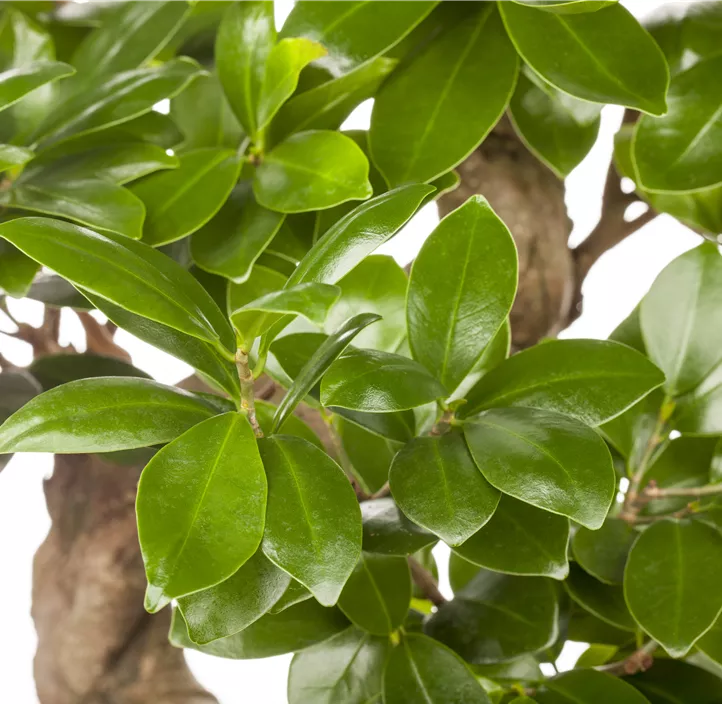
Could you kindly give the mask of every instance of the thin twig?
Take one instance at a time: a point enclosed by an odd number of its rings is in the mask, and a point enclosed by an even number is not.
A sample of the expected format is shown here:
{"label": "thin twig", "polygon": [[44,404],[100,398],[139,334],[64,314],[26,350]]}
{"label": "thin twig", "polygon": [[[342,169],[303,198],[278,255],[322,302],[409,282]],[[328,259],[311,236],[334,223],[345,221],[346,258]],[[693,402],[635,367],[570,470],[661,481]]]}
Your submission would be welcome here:
{"label": "thin twig", "polygon": [[377,491],[370,495],[369,499],[377,499],[382,498],[387,496],[391,494],[389,482],[390,481],[386,481]]}
{"label": "thin twig", "polygon": [[126,350],[115,343],[114,338],[114,333],[117,328],[112,324],[100,324],[89,312],[77,312],[77,316],[84,329],[86,337],[86,343],[88,352],[100,355],[115,357],[129,362],[131,358],[129,354]]}
{"label": "thin twig", "polygon": [[618,676],[630,676],[640,672],[645,672],[653,665],[653,653],[658,648],[658,644],[654,641],[650,641],[623,660],[607,664],[596,668],[597,670]]}
{"label": "thin twig", "polygon": [[413,557],[409,555],[408,561],[413,581],[419,588],[427,599],[436,606],[440,606],[448,601],[440,591],[437,583],[432,574],[425,568]]}
{"label": "thin twig", "polygon": [[257,419],[255,407],[254,377],[248,363],[248,354],[239,348],[236,353],[235,359],[240,383],[241,397],[241,409],[247,413],[247,417],[256,437],[261,438],[263,434]]}
{"label": "thin twig", "polygon": [[651,500],[672,497],[682,497],[699,498],[718,494],[722,494],[722,484],[714,484],[698,487],[672,487],[664,488],[653,485],[646,487],[643,492],[646,497]]}

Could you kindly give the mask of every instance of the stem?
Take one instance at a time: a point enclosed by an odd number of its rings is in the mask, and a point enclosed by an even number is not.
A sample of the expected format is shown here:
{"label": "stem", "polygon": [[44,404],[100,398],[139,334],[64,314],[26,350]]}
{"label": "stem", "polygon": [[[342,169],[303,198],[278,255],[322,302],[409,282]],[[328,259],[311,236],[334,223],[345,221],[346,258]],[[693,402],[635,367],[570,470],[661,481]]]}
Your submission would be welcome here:
{"label": "stem", "polygon": [[653,662],[652,654],[658,648],[658,644],[654,641],[650,641],[623,660],[605,665],[595,669],[617,676],[628,676],[633,675],[639,672],[644,672],[652,666]]}
{"label": "stem", "polygon": [[236,353],[235,360],[240,383],[241,397],[241,409],[247,413],[247,417],[256,437],[260,438],[264,436],[256,417],[254,387],[254,377],[248,363],[248,354],[239,348]]}
{"label": "stem", "polygon": [[408,561],[413,581],[421,590],[427,599],[433,603],[437,607],[442,605],[448,601],[440,591],[437,583],[432,574],[426,569],[415,559],[411,556],[408,556]]}
{"label": "stem", "polygon": [[646,487],[643,493],[648,499],[655,499],[671,497],[693,497],[691,498],[703,497],[722,493],[722,484],[715,484],[699,487],[676,487],[662,488],[655,486]]}

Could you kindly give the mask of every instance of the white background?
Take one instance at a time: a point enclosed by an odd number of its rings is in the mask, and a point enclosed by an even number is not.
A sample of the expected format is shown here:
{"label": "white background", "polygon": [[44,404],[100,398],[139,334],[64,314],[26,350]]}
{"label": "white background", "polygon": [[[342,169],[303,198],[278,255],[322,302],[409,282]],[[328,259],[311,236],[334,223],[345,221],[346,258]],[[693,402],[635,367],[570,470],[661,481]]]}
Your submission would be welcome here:
{"label": "white background", "polygon": [[[31,672],[36,639],[30,612],[32,554],[48,533],[49,521],[42,492],[42,480],[52,472],[52,456],[39,454],[17,455],[0,475],[0,629],[0,702],[31,704],[38,702]],[[562,336],[604,338],[628,315],[666,263],[699,243],[699,238],[669,216],[660,216],[601,258],[588,275],[584,287],[584,313]],[[197,678],[225,704],[286,704],[286,674],[291,655],[252,661],[228,661],[189,651],[186,656]],[[602,188],[612,148],[612,137],[621,121],[621,108],[605,107],[599,140],[583,163],[567,179],[567,206],[575,225],[570,242],[575,245],[591,231],[599,216]],[[191,368],[120,331],[116,340],[131,352],[134,364],[164,383],[175,383],[189,374]],[[438,220],[435,205],[427,205],[398,236],[379,251],[393,255],[403,265],[412,259]],[[25,345],[0,335],[3,352],[15,364],[28,364],[31,350]],[[31,302],[11,302],[14,314],[26,321],[38,325],[42,307]],[[62,325],[63,342],[82,343],[82,331],[71,315],[66,315]],[[363,104],[347,121],[346,127],[367,129],[371,105]],[[622,3],[642,18],[662,4],[646,0],[628,0]],[[277,22],[282,23],[293,4],[287,0],[277,3]],[[571,647],[561,656],[560,667],[573,662],[581,647]],[[439,547],[437,556],[444,572],[447,552]],[[441,589],[450,597],[448,584],[442,579]],[[7,321],[0,321],[1,330]]]}

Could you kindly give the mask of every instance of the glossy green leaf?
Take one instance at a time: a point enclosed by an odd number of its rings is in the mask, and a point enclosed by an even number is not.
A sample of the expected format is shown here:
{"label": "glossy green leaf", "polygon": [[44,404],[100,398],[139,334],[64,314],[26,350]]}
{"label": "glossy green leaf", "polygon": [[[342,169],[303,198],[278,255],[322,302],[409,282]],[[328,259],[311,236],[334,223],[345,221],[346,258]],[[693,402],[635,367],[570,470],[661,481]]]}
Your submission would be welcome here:
{"label": "glossy green leaf", "polygon": [[279,405],[274,420],[272,432],[275,432],[300,401],[311,391],[328,369],[361,330],[379,319],[377,315],[369,313],[355,316],[344,323],[335,333],[324,340],[298,374],[288,392]]}
{"label": "glossy green leaf", "polygon": [[637,532],[625,521],[617,518],[609,517],[599,529],[594,531],[581,527],[577,530],[572,539],[571,544],[575,560],[586,572],[602,582],[609,584],[621,584],[629,552],[637,536]]}
{"label": "glossy green leaf", "polygon": [[[286,420],[280,429],[281,434],[294,435],[302,438],[322,449],[323,449],[323,443],[309,425],[296,415],[290,415]],[[272,421],[276,408],[274,404],[256,398],[255,403],[257,419],[261,428],[265,434],[269,432]]]}
{"label": "glossy green leaf", "polygon": [[379,5],[367,0],[348,2],[332,1],[321,4],[304,0],[295,4],[283,27],[282,37],[306,37],[322,44],[328,51],[328,56],[316,62],[336,78],[365,64],[394,46],[429,14],[437,3],[425,1],[409,3],[394,3]]}
{"label": "glossy green leaf", "polygon": [[475,462],[488,481],[501,491],[540,508],[566,516],[591,529],[599,528],[604,521],[616,491],[616,482],[609,452],[601,438],[591,429],[574,419],[555,412],[520,407],[516,408],[490,410],[464,423],[464,433]]}
{"label": "glossy green leaf", "polygon": [[71,382],[47,391],[34,399],[10,417],[0,428],[0,452],[33,452],[78,453],[106,452],[143,447],[171,441],[194,425],[214,415],[213,409],[196,395],[146,379],[111,377],[100,377]]}
{"label": "glossy green leaf", "polygon": [[147,216],[143,231],[143,240],[154,247],[184,238],[201,227],[216,214],[230,194],[238,179],[241,166],[241,158],[230,150],[209,148],[189,152],[181,156],[178,168],[151,175],[132,187],[133,192],[147,207]]}
{"label": "glossy green leaf", "polygon": [[491,570],[510,574],[534,576],[546,576],[556,579],[565,579],[569,572],[567,553],[569,538],[569,522],[566,518],[540,509],[503,494],[497,508],[489,521],[479,530],[462,544],[455,547],[455,551],[468,561]]}
{"label": "glossy green leaf", "polygon": [[512,0],[521,4],[539,8],[548,11],[563,14],[576,14],[582,12],[595,12],[608,6],[615,4],[618,0]]}
{"label": "glossy green leaf", "polygon": [[0,240],[0,290],[4,291],[11,296],[21,298],[28,294],[34,279],[40,267],[39,263],[28,257],[15,246],[4,240]]}
{"label": "glossy green leaf", "polygon": [[674,396],[695,387],[715,367],[722,357],[722,334],[718,325],[718,304],[722,294],[722,258],[714,245],[706,243],[683,254],[674,260],[662,271],[641,303],[640,323],[649,356],[667,377],[666,390]]}
{"label": "glossy green leaf", "polygon": [[[501,13],[508,32],[520,55],[531,68],[545,80],[561,90],[579,98],[600,103],[616,103],[656,115],[666,112],[666,95],[669,79],[668,68],[661,50],[628,10],[617,4],[592,13],[560,14],[509,2],[500,4]],[[607,40],[612,32],[616,38],[613,44]]]}
{"label": "glossy green leaf", "polygon": [[65,63],[52,61],[37,61],[20,67],[10,69],[0,73],[0,110],[4,110],[23,98],[27,94],[45,84],[71,75],[76,71],[73,67]]}
{"label": "glossy green leaf", "polygon": [[564,584],[568,593],[578,604],[598,618],[621,630],[635,631],[637,626],[625,602],[622,586],[603,584],[578,567],[574,566]]}
{"label": "glossy green leaf", "polygon": [[517,257],[515,245],[508,230],[482,196],[472,196],[465,204],[444,218],[424,244],[413,266],[410,279],[407,306],[409,341],[414,358],[420,362],[452,392],[473,367],[509,313],[516,292],[517,276]]}
{"label": "glossy green leaf", "polygon": [[459,591],[470,582],[479,571],[480,567],[464,558],[460,554],[457,550],[452,550],[449,556],[448,573],[449,583],[454,594]]}
{"label": "glossy green leaf", "polygon": [[372,553],[362,553],[358,563],[349,577],[338,599],[338,605],[351,622],[360,628],[374,635],[388,635],[401,626],[407,614],[411,599],[411,578],[407,559],[403,556],[395,556]]}
{"label": "glossy green leaf", "polygon": [[141,243],[125,238],[116,240],[62,221],[33,217],[13,220],[0,225],[0,236],[14,244],[29,256],[55,271],[74,284],[83,288],[130,311],[217,345],[223,344],[230,350],[235,349],[232,331],[228,322],[203,288],[188,272],[164,255]]}
{"label": "glossy green leaf", "polygon": [[700,522],[684,521],[661,521],[653,524],[640,535],[631,550],[624,576],[624,592],[629,609],[639,625],[673,657],[683,657],[698,639],[713,625],[722,609],[722,594],[718,587],[722,574],[722,537],[716,528]]}
{"label": "glossy green leaf", "polygon": [[44,391],[69,382],[87,378],[117,376],[151,378],[148,374],[133,366],[129,363],[117,358],[97,355],[88,353],[82,354],[59,354],[41,356],[34,360],[27,369],[40,384]]}
{"label": "glossy green leaf", "polygon": [[581,701],[585,704],[607,704],[611,702],[618,704],[650,704],[645,696],[624,680],[604,672],[599,672],[593,669],[583,669],[563,673],[544,683],[542,689],[534,695],[539,704],[577,704]]}
{"label": "glossy green leaf", "polygon": [[312,598],[311,593],[299,582],[291,578],[290,582],[288,587],[282,596],[272,607],[268,613],[275,614],[279,613],[292,606]]}
{"label": "glossy green leaf", "polygon": [[395,413],[368,413],[353,411],[348,409],[336,408],[334,412],[349,421],[367,430],[375,435],[397,442],[403,443],[414,437],[416,423],[413,411],[406,411]]}
{"label": "glossy green leaf", "polygon": [[436,542],[436,536],[412,522],[403,515],[392,498],[383,498],[361,502],[361,508],[363,527],[363,551],[392,555],[408,555]]}
{"label": "glossy green leaf", "polygon": [[[0,422],[4,423],[9,417],[43,390],[32,375],[24,371],[11,371],[4,369],[0,375]],[[0,454],[0,472],[12,458],[12,454]]]}
{"label": "glossy green leaf", "polygon": [[468,539],[492,518],[500,498],[500,492],[492,487],[479,472],[470,455],[462,435],[456,432],[450,432],[444,435],[416,438],[406,445],[394,458],[389,477],[391,491],[400,509],[417,524],[437,534],[449,545],[459,545]]}
{"label": "glossy green leaf", "polygon": [[28,148],[7,144],[0,144],[0,170],[4,171],[11,168],[24,165],[34,157],[34,152]]}
{"label": "glossy green leaf", "polygon": [[551,580],[535,577],[517,577],[481,570],[464,588],[457,592],[454,599],[442,605],[426,624],[425,631],[432,637],[449,646],[468,662],[481,664],[507,661],[526,653],[532,653],[550,646],[557,637],[557,598],[554,584]]}
{"label": "glossy green leaf", "polygon": [[364,632],[355,627],[350,627],[326,641],[295,655],[290,665],[288,687],[288,704],[368,704],[381,692],[383,671],[389,648],[387,640]]}
{"label": "glossy green leaf", "polygon": [[517,131],[531,151],[561,178],[565,178],[584,158],[596,141],[599,129],[601,105],[577,99],[556,89],[543,81],[530,71],[522,71],[510,103],[510,116]]}
{"label": "glossy green leaf", "polygon": [[333,363],[324,376],[321,385],[321,400],[323,405],[346,408],[366,412],[386,412],[406,410],[431,402],[447,395],[445,388],[421,365],[403,356],[374,350],[352,350]]}
{"label": "glossy green leaf", "polygon": [[486,375],[467,394],[467,403],[461,411],[461,416],[470,416],[485,409],[509,406],[524,406],[559,412],[576,418],[589,425],[598,425],[618,415],[664,382],[664,375],[643,355],[620,343],[608,341],[567,339],[544,342],[512,356]]}
{"label": "glossy green leaf", "polygon": [[242,283],[236,283],[229,286],[227,294],[227,308],[229,312],[239,309],[257,299],[282,290],[287,280],[283,274],[261,265],[253,267],[249,277]]}
{"label": "glossy green leaf", "polygon": [[231,636],[201,646],[196,644],[190,639],[185,621],[178,610],[174,610],[170,636],[171,643],[177,647],[191,648],[207,654],[230,659],[252,659],[269,657],[291,652],[297,652],[328,639],[346,629],[350,624],[338,609],[322,607],[319,603],[312,599],[292,606],[277,614],[267,614],[245,629]]}
{"label": "glossy green leaf", "polygon": [[715,704],[722,696],[722,679],[702,669],[685,662],[662,658],[656,658],[655,665],[646,672],[642,672],[627,680],[648,697],[651,704],[675,704],[679,702],[693,702],[697,704]]}
{"label": "glossy green leaf", "polygon": [[722,417],[719,412],[722,407],[722,365],[718,365],[693,391],[681,397],[678,403],[673,417],[674,427],[681,432],[697,435],[720,435],[722,431]]}
{"label": "glossy green leaf", "polygon": [[266,506],[267,482],[253,432],[244,413],[226,413],[195,426],[159,451],[145,468],[140,479],[136,504],[139,539],[147,576],[146,608],[153,613],[166,605],[170,599],[187,595],[218,584],[232,575],[256,552],[263,535]]}
{"label": "glossy green leaf", "polygon": [[202,268],[208,271],[228,278],[237,283],[241,283],[247,280],[256,261],[277,234],[284,221],[284,215],[269,210],[259,205],[253,197],[250,181],[242,181],[231,193],[229,198],[215,216],[191,237],[191,250],[194,261]]}
{"label": "glossy green leaf", "polygon": [[676,192],[694,191],[722,184],[722,149],[719,145],[722,134],[722,99],[719,94],[718,80],[722,67],[722,57],[717,56],[697,63],[691,68],[675,76],[670,85],[669,98],[669,111],[661,118],[643,117],[639,122],[633,138],[633,159],[637,180],[643,188],[649,191]]}
{"label": "glossy green leaf", "polygon": [[266,208],[280,212],[297,213],[329,208],[348,201],[368,199],[372,194],[372,188],[368,180],[369,164],[361,149],[350,139],[339,132],[312,130],[293,135],[270,151],[256,171],[253,188],[257,201]]}
{"label": "glossy green leaf", "polygon": [[345,465],[346,469],[350,469],[363,490],[370,494],[379,490],[388,481],[390,464],[399,445],[384,438],[374,434],[360,426],[339,416],[334,425],[342,444],[343,451],[348,461]]}
{"label": "glossy green leaf", "polygon": [[333,460],[321,450],[303,439],[291,436],[273,436],[259,441],[259,447],[268,479],[269,490],[265,532],[262,545],[264,553],[275,563],[307,587],[321,604],[328,605],[334,604],[359,558],[361,547],[361,532],[360,513],[354,492],[343,472]]}
{"label": "glossy green leaf", "polygon": [[204,644],[232,635],[246,628],[263,616],[283,595],[290,582],[290,576],[271,563],[260,550],[249,559],[229,578],[213,587],[179,599],[178,604],[188,628],[188,634],[195,643]]}
{"label": "glossy green leaf", "polygon": [[490,3],[477,5],[474,13],[448,29],[406,65],[395,71],[379,92],[374,105],[370,134],[370,149],[374,162],[391,186],[412,182],[429,181],[451,169],[464,160],[481,142],[500,118],[510,99],[517,78],[518,59],[514,48],[505,33],[497,9]]}

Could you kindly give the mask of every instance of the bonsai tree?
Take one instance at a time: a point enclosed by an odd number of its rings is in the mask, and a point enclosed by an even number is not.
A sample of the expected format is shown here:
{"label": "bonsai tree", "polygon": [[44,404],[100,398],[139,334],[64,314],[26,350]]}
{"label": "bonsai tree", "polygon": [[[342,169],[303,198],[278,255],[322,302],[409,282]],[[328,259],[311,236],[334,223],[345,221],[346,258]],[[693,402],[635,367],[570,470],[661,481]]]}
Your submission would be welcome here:
{"label": "bonsai tree", "polygon": [[[722,5],[704,2],[644,28],[621,4],[604,0],[469,2],[301,2],[277,33],[272,2],[6,3],[2,10],[0,283],[3,311],[12,320],[8,297],[28,297],[47,306],[40,329],[20,322],[7,334],[32,344],[36,359],[24,370],[2,359],[0,453],[55,452],[55,473],[45,487],[54,528],[36,558],[34,614],[40,640],[35,674],[41,702],[213,702],[184,667],[182,647],[240,660],[294,652],[287,689],[290,704],[568,704],[722,701],[722,524],[719,438],[722,434],[722,262],[716,240],[722,229]],[[580,313],[582,281],[596,258],[660,213],[670,214],[700,234],[699,245],[671,263],[609,340],[552,339]],[[569,249],[563,180],[592,147],[605,103],[625,106],[598,225],[579,247]],[[159,383],[133,367],[112,336],[119,327],[195,368],[195,375],[177,388]],[[423,205],[437,199],[443,218],[407,271],[375,250],[395,235]],[[87,332],[85,354],[58,343],[60,309],[75,311]],[[551,676],[542,673],[568,640],[590,644],[572,670]],[[440,594],[433,546],[448,544],[452,600]],[[357,105],[375,98],[369,131],[342,131],[340,126]],[[647,205],[635,220],[624,216],[633,203]]]}

